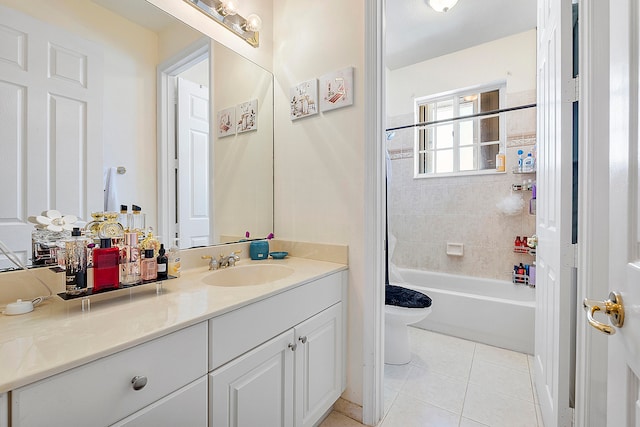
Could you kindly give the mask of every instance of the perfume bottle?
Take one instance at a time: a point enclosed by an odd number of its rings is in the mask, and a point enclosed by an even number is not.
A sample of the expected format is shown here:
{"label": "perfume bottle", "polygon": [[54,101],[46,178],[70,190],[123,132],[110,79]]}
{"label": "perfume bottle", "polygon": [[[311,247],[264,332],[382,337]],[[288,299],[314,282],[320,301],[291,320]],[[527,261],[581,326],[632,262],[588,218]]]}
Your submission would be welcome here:
{"label": "perfume bottle", "polygon": [[154,249],[145,249],[145,256],[142,260],[141,265],[141,273],[143,282],[147,282],[156,280],[157,276],[157,261],[154,255]]}
{"label": "perfume bottle", "polygon": [[124,229],[122,225],[118,221],[117,223],[118,215],[116,212],[105,212],[104,215],[105,221],[101,223],[98,229],[98,237],[101,239],[122,239],[124,236]]}
{"label": "perfume bottle", "polygon": [[165,249],[163,244],[160,244],[159,254],[156,259],[157,263],[157,280],[164,280],[168,279],[168,258],[165,254]]}
{"label": "perfume bottle", "polygon": [[129,232],[124,234],[124,243],[121,249],[120,268],[120,283],[124,285],[133,285],[141,283],[141,270],[140,250],[138,246],[138,234],[134,232]]}
{"label": "perfume bottle", "polygon": [[73,228],[70,238],[65,241],[65,275],[66,293],[70,295],[81,295],[87,293],[87,249],[88,239],[81,236],[80,228]]}
{"label": "perfume bottle", "polygon": [[118,221],[123,227],[126,232],[131,231],[129,230],[128,217],[128,209],[127,205],[120,205],[120,213],[118,216]]}
{"label": "perfume bottle", "polygon": [[84,228],[85,232],[85,236],[91,239],[97,239],[99,231],[101,225],[104,221],[104,212],[93,212],[91,215],[93,220],[86,224]]}
{"label": "perfume bottle", "polygon": [[119,268],[120,254],[119,248],[111,246],[111,239],[107,238],[101,239],[100,248],[93,249],[93,260],[94,280],[93,293],[108,289],[114,289],[119,287],[119,280],[120,270]]}
{"label": "perfume bottle", "polygon": [[128,227],[130,232],[135,232],[139,234],[139,236],[143,236],[145,231],[146,215],[141,212],[141,208],[136,205],[132,205],[132,213],[128,215]]}

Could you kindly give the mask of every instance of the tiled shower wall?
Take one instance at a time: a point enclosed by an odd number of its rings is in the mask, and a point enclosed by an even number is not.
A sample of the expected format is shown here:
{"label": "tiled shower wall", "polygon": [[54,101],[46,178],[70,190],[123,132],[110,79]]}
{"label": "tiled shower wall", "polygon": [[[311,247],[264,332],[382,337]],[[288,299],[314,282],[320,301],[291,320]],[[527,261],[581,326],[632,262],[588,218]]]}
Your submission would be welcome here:
{"label": "tiled shower wall", "polygon": [[[390,262],[401,267],[504,280],[510,280],[514,264],[529,264],[534,260],[531,255],[514,253],[513,246],[516,236],[532,236],[535,232],[535,217],[527,213],[531,191],[516,192],[524,197],[525,207],[519,215],[509,216],[501,213],[496,206],[499,201],[511,194],[511,185],[528,179],[535,180],[535,174],[512,174],[512,168],[517,165],[517,150],[522,149],[526,155],[535,145],[536,109],[531,108],[503,114],[507,129],[506,173],[496,174],[414,179],[413,149],[414,145],[414,133],[412,129],[396,131],[394,138],[387,142],[391,158],[391,177],[388,188],[389,231],[398,239]],[[535,91],[507,94],[507,107],[535,103],[536,98]],[[413,123],[413,114],[388,118],[387,127],[401,126]],[[464,244],[464,255],[460,257],[445,254],[447,242]]]}

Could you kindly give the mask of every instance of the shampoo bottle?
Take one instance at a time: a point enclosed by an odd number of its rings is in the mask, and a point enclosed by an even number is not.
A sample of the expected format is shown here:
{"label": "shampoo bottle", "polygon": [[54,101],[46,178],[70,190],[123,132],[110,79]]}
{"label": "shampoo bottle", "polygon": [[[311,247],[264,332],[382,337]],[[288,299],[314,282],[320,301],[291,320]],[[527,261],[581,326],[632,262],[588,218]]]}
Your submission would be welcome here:
{"label": "shampoo bottle", "polygon": [[523,172],[523,150],[519,150],[517,151],[518,157],[518,172]]}
{"label": "shampoo bottle", "polygon": [[499,172],[504,172],[505,170],[506,159],[505,155],[501,150],[496,156],[496,171]]}
{"label": "shampoo bottle", "polygon": [[529,213],[532,215],[536,215],[537,201],[537,187],[535,181],[532,185],[532,198],[530,199],[529,208]]}
{"label": "shampoo bottle", "polygon": [[528,153],[526,158],[523,161],[523,172],[530,172],[534,171],[534,159],[532,156],[532,152]]}

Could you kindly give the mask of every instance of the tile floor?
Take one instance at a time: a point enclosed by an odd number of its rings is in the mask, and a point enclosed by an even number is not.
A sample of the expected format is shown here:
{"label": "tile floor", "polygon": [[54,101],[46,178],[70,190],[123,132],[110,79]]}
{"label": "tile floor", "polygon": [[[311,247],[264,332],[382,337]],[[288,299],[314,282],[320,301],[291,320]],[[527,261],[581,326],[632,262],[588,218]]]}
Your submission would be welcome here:
{"label": "tile floor", "polygon": [[[384,391],[385,395],[385,415],[378,427],[543,427],[538,403],[533,389],[532,372],[532,358],[524,354],[410,327],[410,335],[413,356],[410,364],[397,366],[385,365]],[[319,427],[356,427],[362,424],[334,411]]]}

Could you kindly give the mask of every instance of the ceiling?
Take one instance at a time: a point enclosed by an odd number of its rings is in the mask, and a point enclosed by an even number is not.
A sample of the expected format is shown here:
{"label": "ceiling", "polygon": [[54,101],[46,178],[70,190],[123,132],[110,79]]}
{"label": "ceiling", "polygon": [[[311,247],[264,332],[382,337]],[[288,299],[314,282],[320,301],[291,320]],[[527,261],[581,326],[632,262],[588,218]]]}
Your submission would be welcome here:
{"label": "ceiling", "polygon": [[459,0],[456,6],[445,13],[438,13],[428,6],[425,0],[386,0],[386,64],[389,69],[396,69],[477,45],[536,28],[537,0]]}

